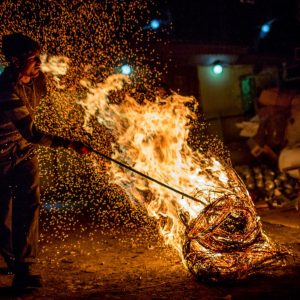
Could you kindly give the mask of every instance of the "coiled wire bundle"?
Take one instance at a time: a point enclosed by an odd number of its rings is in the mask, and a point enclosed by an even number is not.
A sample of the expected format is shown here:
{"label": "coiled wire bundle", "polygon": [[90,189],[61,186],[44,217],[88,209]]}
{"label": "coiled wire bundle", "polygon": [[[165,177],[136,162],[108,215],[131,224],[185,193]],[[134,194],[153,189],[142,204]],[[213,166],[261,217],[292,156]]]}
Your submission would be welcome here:
{"label": "coiled wire bundle", "polygon": [[236,280],[243,279],[261,270],[271,267],[284,265],[287,257],[290,253],[287,249],[273,242],[263,233],[261,223],[256,213],[252,200],[247,193],[240,192],[235,194],[224,195],[208,205],[195,219],[191,221],[186,230],[186,241],[183,248],[183,255],[188,268],[196,277],[202,280],[216,282],[230,280]]}

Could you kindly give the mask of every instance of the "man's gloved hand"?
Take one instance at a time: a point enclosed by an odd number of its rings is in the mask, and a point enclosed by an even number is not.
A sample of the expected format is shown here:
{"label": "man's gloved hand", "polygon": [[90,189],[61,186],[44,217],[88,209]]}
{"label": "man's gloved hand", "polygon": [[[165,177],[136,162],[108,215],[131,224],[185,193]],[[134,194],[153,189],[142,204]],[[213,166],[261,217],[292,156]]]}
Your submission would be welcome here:
{"label": "man's gloved hand", "polygon": [[81,155],[85,155],[91,152],[92,150],[92,149],[82,143],[83,142],[78,141],[74,141],[70,143],[68,147],[69,149],[73,149],[74,150]]}

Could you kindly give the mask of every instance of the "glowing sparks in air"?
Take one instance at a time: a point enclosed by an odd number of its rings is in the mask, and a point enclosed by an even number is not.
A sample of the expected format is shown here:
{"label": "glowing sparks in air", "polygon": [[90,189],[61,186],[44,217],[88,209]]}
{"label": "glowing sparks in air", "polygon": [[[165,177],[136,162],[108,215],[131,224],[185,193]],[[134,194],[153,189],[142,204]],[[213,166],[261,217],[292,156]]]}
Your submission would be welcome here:
{"label": "glowing sparks in air", "polygon": [[[131,79],[136,87],[147,81],[147,87],[154,85],[164,67],[160,64],[156,50],[152,46],[153,41],[160,42],[161,38],[156,36],[154,30],[144,30],[143,26],[153,18],[152,14],[161,17],[153,0],[141,1],[134,0],[126,1],[110,0],[106,1],[80,0],[67,1],[37,0],[5,0],[0,3],[0,36],[14,32],[20,32],[29,36],[40,42],[42,47],[42,70],[47,73],[48,96],[42,100],[36,118],[36,123],[42,131],[73,140],[84,141],[107,155],[111,155],[111,145],[112,137],[107,129],[97,123],[94,127],[93,136],[88,136],[84,128],[84,117],[82,109],[77,103],[78,99],[83,99],[86,95],[86,89],[80,82],[97,83],[103,81],[117,69],[126,58],[134,68],[134,75]],[[79,226],[79,221],[85,213],[89,216],[90,226],[82,225],[80,233],[84,228],[115,227],[127,226],[131,228],[134,224],[145,222],[145,215],[131,209],[122,190],[116,186],[108,183],[108,164],[94,154],[83,160],[71,151],[60,149],[56,150],[41,148],[38,151],[41,167],[42,195],[45,206],[42,212],[42,231],[50,232],[58,238],[64,239]],[[5,64],[4,58],[0,53],[0,67]],[[148,91],[143,87],[142,97]],[[167,31],[165,26],[160,32]]]}

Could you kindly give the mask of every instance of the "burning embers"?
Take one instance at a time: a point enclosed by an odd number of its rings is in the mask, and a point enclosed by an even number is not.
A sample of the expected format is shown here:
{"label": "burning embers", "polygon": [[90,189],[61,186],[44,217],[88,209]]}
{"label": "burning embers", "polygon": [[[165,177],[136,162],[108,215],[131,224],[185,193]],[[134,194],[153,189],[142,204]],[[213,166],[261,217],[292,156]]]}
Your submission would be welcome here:
{"label": "burning embers", "polygon": [[[276,264],[282,264],[282,258],[288,253],[274,244],[264,235],[252,202],[245,186],[230,166],[222,164],[214,157],[193,151],[187,143],[191,120],[198,117],[189,107],[196,106],[196,101],[190,97],[185,97],[175,94],[165,99],[163,103],[146,101],[141,105],[130,95],[124,93],[124,99],[118,104],[111,104],[108,97],[111,91],[122,89],[123,81],[128,82],[128,76],[115,75],[110,77],[104,82],[90,89],[86,99],[80,102],[85,110],[87,130],[92,131],[88,126],[90,118],[94,117],[111,132],[115,139],[113,159],[131,166],[129,170],[113,163],[111,170],[111,177],[113,181],[123,187],[135,206],[146,209],[149,215],[162,221],[160,231],[166,243],[173,246],[179,253],[191,272],[203,279],[214,281],[245,278],[262,268]],[[172,191],[158,184],[158,180],[174,188]],[[131,171],[134,169],[147,175],[147,179]],[[174,190],[183,192],[190,197],[180,195]],[[87,88],[89,83],[84,83]]]}

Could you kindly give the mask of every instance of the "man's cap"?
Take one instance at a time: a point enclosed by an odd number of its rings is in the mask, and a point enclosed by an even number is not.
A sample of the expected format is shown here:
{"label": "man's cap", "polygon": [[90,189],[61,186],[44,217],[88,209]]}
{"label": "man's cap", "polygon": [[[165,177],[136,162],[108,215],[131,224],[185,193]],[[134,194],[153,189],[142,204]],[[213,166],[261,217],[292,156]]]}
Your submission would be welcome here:
{"label": "man's cap", "polygon": [[29,37],[20,33],[12,33],[14,34],[4,35],[2,38],[2,51],[6,59],[9,61],[14,57],[21,58],[26,56],[31,53],[35,51],[40,50],[40,44],[36,41]]}

